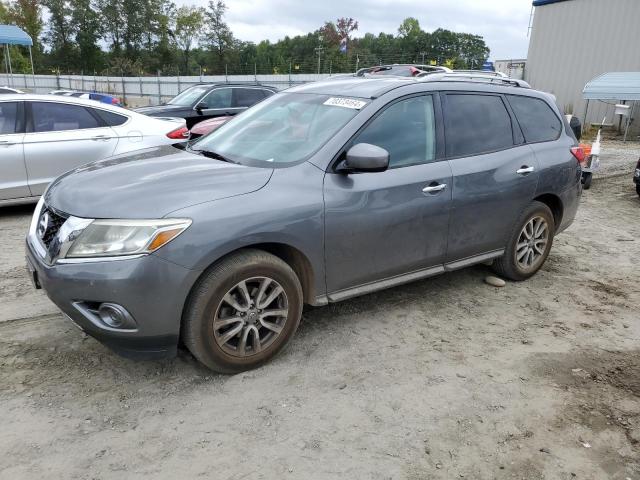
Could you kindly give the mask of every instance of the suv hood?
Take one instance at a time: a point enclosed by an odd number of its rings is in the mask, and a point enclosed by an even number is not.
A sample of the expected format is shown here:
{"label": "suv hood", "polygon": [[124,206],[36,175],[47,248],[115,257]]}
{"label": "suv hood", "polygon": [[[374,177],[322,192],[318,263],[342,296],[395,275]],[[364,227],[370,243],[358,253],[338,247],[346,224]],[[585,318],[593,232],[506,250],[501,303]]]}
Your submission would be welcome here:
{"label": "suv hood", "polygon": [[85,218],[161,218],[173,211],[195,204],[245,194],[258,190],[267,184],[272,174],[272,169],[249,167],[227,163],[177,149],[169,146],[146,149],[125,155],[113,157],[79,167],[59,177],[50,185],[45,194],[45,203],[62,212]]}
{"label": "suv hood", "polygon": [[141,107],[132,110],[138,113],[146,115],[151,115],[155,116],[160,115],[165,115],[184,110],[188,110],[192,107],[185,106],[173,105],[160,105],[156,106]]}

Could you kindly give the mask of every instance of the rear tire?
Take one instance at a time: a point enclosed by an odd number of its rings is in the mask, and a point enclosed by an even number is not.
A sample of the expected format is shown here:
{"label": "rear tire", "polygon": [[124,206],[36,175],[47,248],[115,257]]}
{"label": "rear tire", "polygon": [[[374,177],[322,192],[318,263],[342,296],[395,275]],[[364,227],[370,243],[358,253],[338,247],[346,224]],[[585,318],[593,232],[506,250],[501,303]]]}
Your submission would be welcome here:
{"label": "rear tire", "polygon": [[590,189],[592,181],[592,176],[593,176],[592,172],[585,172],[581,175],[583,175],[582,180],[583,184],[583,188],[586,190]]}
{"label": "rear tire", "polygon": [[260,250],[244,250],[225,258],[210,268],[195,285],[188,299],[183,318],[183,334],[184,344],[198,360],[212,370],[222,373],[237,373],[261,366],[282,350],[292,338],[300,322],[303,303],[303,295],[300,282],[291,267],[278,257]]}
{"label": "rear tire", "polygon": [[637,184],[636,185],[636,192],[640,197],[640,183],[639,183]]}
{"label": "rear tire", "polygon": [[522,213],[518,219],[510,236],[504,255],[494,261],[493,268],[497,274],[515,281],[523,281],[534,275],[544,264],[551,248],[555,231],[555,223],[553,215],[548,206],[535,200]]}

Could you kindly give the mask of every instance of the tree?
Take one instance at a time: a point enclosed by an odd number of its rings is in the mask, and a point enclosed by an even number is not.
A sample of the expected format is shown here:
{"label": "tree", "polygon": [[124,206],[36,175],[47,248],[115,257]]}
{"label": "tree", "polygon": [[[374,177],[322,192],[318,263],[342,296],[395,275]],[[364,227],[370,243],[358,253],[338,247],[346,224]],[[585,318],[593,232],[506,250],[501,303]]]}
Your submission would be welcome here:
{"label": "tree", "polygon": [[189,71],[189,62],[191,49],[200,37],[204,24],[204,9],[193,6],[185,6],[178,8],[176,16],[175,39],[178,46],[183,52],[185,65],[185,71]]}
{"label": "tree", "polygon": [[406,17],[403,21],[398,29],[398,33],[400,37],[409,39],[413,39],[417,37],[420,32],[422,31],[419,22],[416,18],[412,17]]}
{"label": "tree", "polygon": [[8,9],[4,2],[0,1],[0,23],[8,23],[9,21]]}
{"label": "tree", "polygon": [[58,66],[62,65],[68,73],[74,62],[75,52],[75,47],[74,38],[76,30],[72,20],[72,9],[69,0],[43,0],[43,4],[49,12],[49,16],[48,29],[45,33],[45,41],[51,48],[51,55]]}
{"label": "tree", "polygon": [[[10,4],[7,10],[8,20],[10,20],[27,32],[32,39],[35,50],[41,51],[39,40],[43,27],[41,3],[39,0],[16,0]],[[0,12],[0,17],[3,15]]]}
{"label": "tree", "polygon": [[99,70],[102,65],[102,52],[98,44],[98,42],[103,34],[103,28],[100,17],[96,10],[92,0],[71,0],[72,20],[77,29],[75,38],[78,48],[78,52],[79,66],[82,72],[86,72],[90,73]]}
{"label": "tree", "polygon": [[358,22],[350,17],[342,17],[337,19],[336,24],[336,29],[341,40],[344,39],[350,40],[350,34],[358,29]]}
{"label": "tree", "polygon": [[233,36],[228,26],[224,20],[224,16],[227,9],[226,5],[223,0],[210,0],[205,15],[207,29],[205,36],[211,48],[217,55],[219,62],[223,63],[225,52],[233,43]]}
{"label": "tree", "polygon": [[112,52],[119,54],[122,48],[122,41],[124,34],[123,5],[121,0],[97,0],[97,7],[101,14],[101,18],[103,26],[103,38],[110,43],[110,48]]}

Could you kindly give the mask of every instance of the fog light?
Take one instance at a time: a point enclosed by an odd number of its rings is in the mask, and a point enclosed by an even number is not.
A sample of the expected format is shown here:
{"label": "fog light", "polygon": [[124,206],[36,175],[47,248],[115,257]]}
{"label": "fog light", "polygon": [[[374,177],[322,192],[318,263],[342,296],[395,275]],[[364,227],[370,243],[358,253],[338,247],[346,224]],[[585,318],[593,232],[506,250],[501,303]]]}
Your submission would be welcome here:
{"label": "fog light", "polygon": [[126,328],[127,329],[135,328],[136,326],[135,322],[129,313],[120,305],[111,303],[101,303],[98,309],[98,315],[101,321],[110,327],[120,329]]}

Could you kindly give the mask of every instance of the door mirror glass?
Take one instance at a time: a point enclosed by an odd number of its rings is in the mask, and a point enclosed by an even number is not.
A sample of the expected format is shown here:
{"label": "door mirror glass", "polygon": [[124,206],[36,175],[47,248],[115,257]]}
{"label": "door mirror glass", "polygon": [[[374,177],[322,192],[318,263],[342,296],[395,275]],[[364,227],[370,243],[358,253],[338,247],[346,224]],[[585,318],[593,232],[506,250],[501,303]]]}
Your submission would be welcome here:
{"label": "door mirror glass", "polygon": [[383,148],[367,143],[360,143],[353,146],[348,150],[344,161],[340,163],[338,170],[345,173],[354,172],[381,172],[387,170],[389,163],[389,152]]}
{"label": "door mirror glass", "polygon": [[208,108],[209,108],[206,102],[201,101],[201,102],[198,103],[195,108],[198,111],[204,110]]}

